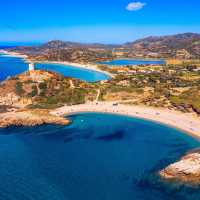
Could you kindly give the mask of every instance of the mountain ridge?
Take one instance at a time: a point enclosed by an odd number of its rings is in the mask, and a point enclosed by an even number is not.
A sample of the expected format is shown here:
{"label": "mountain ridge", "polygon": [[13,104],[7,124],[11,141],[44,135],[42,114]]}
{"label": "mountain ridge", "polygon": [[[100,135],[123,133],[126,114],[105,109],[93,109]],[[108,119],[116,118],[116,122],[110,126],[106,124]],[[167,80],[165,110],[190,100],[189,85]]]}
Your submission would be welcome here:
{"label": "mountain ridge", "polygon": [[[48,58],[59,60],[62,56],[62,60],[67,61],[67,58],[73,57],[74,58],[80,58],[84,57],[84,60],[97,61],[107,60],[118,58],[151,58],[156,59],[163,58],[192,59],[200,59],[200,33],[181,33],[179,34],[163,36],[151,36],[133,41],[134,42],[129,42],[119,45],[110,44],[90,43],[82,43],[65,41],[57,40],[53,40],[39,46],[35,47],[22,47],[10,48],[11,50],[16,51],[23,54],[33,55],[44,55]],[[87,57],[91,55],[93,57],[95,57],[91,59]]]}
{"label": "mountain ridge", "polygon": [[200,34],[196,33],[185,33],[181,34],[162,36],[152,36],[137,40],[133,42],[126,43],[122,46],[125,48],[133,49],[132,50],[129,54],[129,56],[133,56],[139,54],[145,55],[145,54],[149,55],[154,54],[158,56],[164,57],[191,58],[199,58],[200,56]]}

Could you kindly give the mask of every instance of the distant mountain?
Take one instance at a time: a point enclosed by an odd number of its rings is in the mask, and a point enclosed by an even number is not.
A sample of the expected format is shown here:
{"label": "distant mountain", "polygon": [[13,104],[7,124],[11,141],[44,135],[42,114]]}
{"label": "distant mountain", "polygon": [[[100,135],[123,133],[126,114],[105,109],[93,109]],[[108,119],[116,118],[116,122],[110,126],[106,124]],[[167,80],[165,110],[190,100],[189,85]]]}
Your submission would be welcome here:
{"label": "distant mountain", "polygon": [[79,60],[88,61],[94,61],[111,60],[117,58],[152,58],[156,59],[165,58],[193,59],[200,58],[200,34],[194,33],[184,33],[175,35],[157,37],[153,36],[120,45],[111,45],[95,43],[88,44],[81,43],[56,40],[51,41],[42,45],[34,46],[23,46],[12,48],[13,51],[17,51],[24,54],[30,55],[31,57],[38,56],[42,59],[51,59],[69,61]]}
{"label": "distant mountain", "polygon": [[92,44],[82,43],[74,42],[57,40],[52,40],[54,41],[51,41],[41,46],[41,48],[48,48],[52,49],[65,48],[96,48],[94,49],[99,48],[107,49],[119,47],[121,45],[109,45],[97,43],[90,43]]}
{"label": "distant mountain", "polygon": [[123,45],[124,48],[128,48],[132,50],[130,52],[129,55],[132,56],[136,55],[151,56],[166,57],[191,58],[200,58],[200,34],[194,33],[183,33],[185,34],[180,34],[168,36],[154,37],[153,36],[127,43]]}
{"label": "distant mountain", "polygon": [[113,48],[117,48],[120,47],[116,45],[112,45],[96,44],[98,43],[92,44],[87,44],[72,42],[67,42],[58,40],[54,40],[39,46],[30,47],[22,46],[16,48],[10,49],[13,51],[28,55],[28,56],[30,60],[49,61],[59,61],[78,62],[82,63],[95,62],[100,62],[102,61],[113,60],[112,51]]}

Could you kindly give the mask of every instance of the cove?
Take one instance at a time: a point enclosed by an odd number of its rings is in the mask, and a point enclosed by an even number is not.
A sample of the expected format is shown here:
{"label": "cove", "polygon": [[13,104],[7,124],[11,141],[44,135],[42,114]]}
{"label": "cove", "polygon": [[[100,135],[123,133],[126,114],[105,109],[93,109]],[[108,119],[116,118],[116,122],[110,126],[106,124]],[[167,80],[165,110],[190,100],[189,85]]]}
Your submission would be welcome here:
{"label": "cove", "polygon": [[50,64],[38,63],[40,64],[36,64],[36,69],[39,69],[48,70],[60,73],[67,77],[70,77],[80,79],[89,82],[94,82],[106,80],[110,79],[110,76],[106,74],[92,70],[88,70],[88,69],[81,68],[74,66],[58,64]]}
{"label": "cove", "polygon": [[[36,69],[40,69],[52,71],[59,73],[67,77],[76,78],[89,82],[94,82],[111,79],[109,78],[111,77],[106,74],[99,72],[91,70],[75,67],[77,66],[72,66],[57,64],[50,64],[43,63],[39,64],[36,64]],[[28,70],[28,65],[25,61],[24,59],[17,57],[12,57],[8,55],[0,54],[0,81],[4,80],[8,77],[14,76],[24,72]]]}
{"label": "cove", "polygon": [[46,199],[57,200],[78,200],[82,199],[87,200],[152,200],[191,200],[200,199],[200,190],[197,188],[192,188],[173,186],[161,182],[157,175],[157,171],[178,159],[188,151],[199,146],[199,142],[193,138],[173,128],[156,123],[140,119],[117,115],[96,113],[81,113],[68,116],[73,122],[68,126],[60,126],[48,125],[29,128],[27,127],[12,127],[5,129],[0,129],[0,177],[2,181],[0,183],[0,199],[17,200],[23,200],[27,199],[42,200]]}

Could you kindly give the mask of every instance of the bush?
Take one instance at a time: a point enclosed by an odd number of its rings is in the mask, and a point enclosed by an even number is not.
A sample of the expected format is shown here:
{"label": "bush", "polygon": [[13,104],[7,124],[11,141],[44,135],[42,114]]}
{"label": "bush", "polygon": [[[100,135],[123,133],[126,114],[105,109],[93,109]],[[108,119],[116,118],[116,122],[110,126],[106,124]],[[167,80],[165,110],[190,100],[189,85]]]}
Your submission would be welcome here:
{"label": "bush", "polygon": [[17,82],[16,85],[16,94],[20,96],[22,96],[25,92],[23,88],[23,84],[21,82]]}
{"label": "bush", "polygon": [[39,88],[42,90],[46,90],[47,88],[47,84],[44,82],[43,82],[39,84]]}
{"label": "bush", "polygon": [[36,86],[34,86],[36,85],[32,86],[32,91],[29,95],[29,96],[34,97],[38,94],[38,90]]}

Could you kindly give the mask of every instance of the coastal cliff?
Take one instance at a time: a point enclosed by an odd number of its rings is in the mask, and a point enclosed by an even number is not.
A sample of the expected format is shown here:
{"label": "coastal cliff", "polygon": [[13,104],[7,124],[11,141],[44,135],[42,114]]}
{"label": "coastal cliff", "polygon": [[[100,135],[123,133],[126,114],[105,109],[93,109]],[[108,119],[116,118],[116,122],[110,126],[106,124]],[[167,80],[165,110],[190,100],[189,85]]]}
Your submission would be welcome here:
{"label": "coastal cliff", "polygon": [[179,161],[172,164],[167,167],[159,172],[160,176],[165,180],[172,181],[176,181],[184,184],[199,185],[200,185],[200,150],[195,152],[189,153],[180,159]]}

